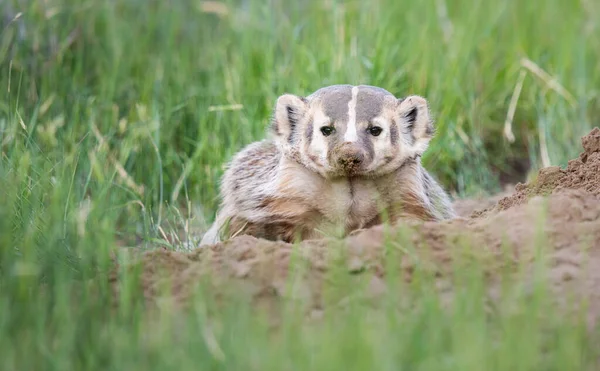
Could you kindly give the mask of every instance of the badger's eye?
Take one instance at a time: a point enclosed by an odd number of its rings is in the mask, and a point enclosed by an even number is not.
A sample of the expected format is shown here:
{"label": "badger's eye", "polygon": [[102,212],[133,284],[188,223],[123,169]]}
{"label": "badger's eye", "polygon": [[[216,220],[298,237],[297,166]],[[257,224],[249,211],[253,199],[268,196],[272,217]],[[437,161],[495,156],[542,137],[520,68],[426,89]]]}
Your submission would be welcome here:
{"label": "badger's eye", "polygon": [[332,134],[335,130],[335,128],[331,126],[324,126],[320,128],[321,133],[325,136],[328,136]]}
{"label": "badger's eye", "polygon": [[374,136],[379,136],[381,134],[382,130],[382,128],[377,126],[373,126],[368,129],[369,133]]}

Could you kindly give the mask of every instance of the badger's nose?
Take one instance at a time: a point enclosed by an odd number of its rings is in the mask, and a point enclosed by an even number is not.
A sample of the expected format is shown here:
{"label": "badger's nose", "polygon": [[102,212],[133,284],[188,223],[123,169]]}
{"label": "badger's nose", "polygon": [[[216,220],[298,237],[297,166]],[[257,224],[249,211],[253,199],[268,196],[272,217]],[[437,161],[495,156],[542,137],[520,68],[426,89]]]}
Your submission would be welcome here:
{"label": "badger's nose", "polygon": [[352,151],[354,152],[349,152],[344,154],[338,158],[338,163],[341,167],[346,168],[353,168],[358,167],[363,163],[364,159],[364,155],[359,151]]}

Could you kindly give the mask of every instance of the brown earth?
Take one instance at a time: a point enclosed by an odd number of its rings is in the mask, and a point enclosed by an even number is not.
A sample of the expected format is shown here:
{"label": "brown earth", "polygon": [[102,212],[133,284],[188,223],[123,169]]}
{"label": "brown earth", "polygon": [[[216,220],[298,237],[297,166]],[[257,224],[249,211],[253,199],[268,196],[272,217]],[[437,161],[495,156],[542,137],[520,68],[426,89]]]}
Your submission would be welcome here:
{"label": "brown earth", "polygon": [[503,198],[493,207],[476,214],[475,216],[482,216],[494,211],[503,210],[525,203],[533,196],[554,194],[569,189],[582,189],[592,194],[597,197],[600,196],[600,129],[596,128],[587,135],[582,138],[582,144],[585,151],[577,158],[569,161],[566,169],[562,169],[557,166],[548,167],[540,170],[536,180],[527,184],[518,184],[515,188],[515,193],[507,197]]}
{"label": "brown earth", "polygon": [[[434,277],[442,295],[452,299],[451,275],[457,264],[471,264],[476,261],[484,271],[491,299],[499,295],[500,272],[511,271],[516,274],[518,266],[525,267],[523,285],[531,284],[534,257],[544,254],[550,263],[547,277],[559,303],[566,304],[571,294],[578,298],[588,300],[588,319],[594,322],[600,315],[600,185],[600,129],[596,128],[582,139],[584,151],[578,158],[570,161],[566,169],[552,167],[541,170],[536,180],[528,184],[518,184],[511,195],[472,201],[457,201],[457,211],[463,217],[447,222],[426,222],[407,220],[390,227],[378,226],[354,234],[343,240],[304,240],[297,248],[290,244],[262,240],[247,236],[239,236],[229,241],[187,253],[159,249],[142,254],[142,282],[146,299],[153,301],[160,297],[160,288],[167,284],[178,303],[185,304],[199,282],[208,277],[215,292],[231,284],[259,301],[272,303],[280,297],[290,295],[303,298],[309,303],[309,313],[319,312],[326,304],[321,287],[325,280],[330,281],[332,261],[344,260],[346,269],[344,279],[352,280],[359,276],[366,280],[366,293],[374,298],[389,291],[383,278],[390,269],[397,269],[403,282],[411,282],[416,272],[428,272]],[[292,267],[300,272],[298,284],[290,291],[286,281]],[[390,255],[389,246],[397,247],[397,255]],[[477,206],[484,210],[473,211]]]}

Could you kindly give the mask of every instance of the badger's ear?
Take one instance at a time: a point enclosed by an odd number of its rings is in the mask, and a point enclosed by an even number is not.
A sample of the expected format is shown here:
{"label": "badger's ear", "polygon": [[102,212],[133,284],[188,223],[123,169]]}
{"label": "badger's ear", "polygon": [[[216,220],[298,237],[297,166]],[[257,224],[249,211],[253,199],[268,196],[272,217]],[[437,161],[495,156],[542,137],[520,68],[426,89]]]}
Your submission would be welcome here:
{"label": "badger's ear", "polygon": [[412,95],[403,99],[399,99],[396,111],[396,115],[402,132],[408,140],[410,145],[414,149],[415,154],[420,155],[424,152],[435,132],[432,119],[431,119],[427,102],[423,97]]}
{"label": "badger's ear", "polygon": [[291,143],[294,141],[295,135],[298,129],[298,125],[300,121],[307,112],[307,102],[305,98],[290,94],[284,94],[278,98],[275,107],[271,128],[274,134],[281,140]]}

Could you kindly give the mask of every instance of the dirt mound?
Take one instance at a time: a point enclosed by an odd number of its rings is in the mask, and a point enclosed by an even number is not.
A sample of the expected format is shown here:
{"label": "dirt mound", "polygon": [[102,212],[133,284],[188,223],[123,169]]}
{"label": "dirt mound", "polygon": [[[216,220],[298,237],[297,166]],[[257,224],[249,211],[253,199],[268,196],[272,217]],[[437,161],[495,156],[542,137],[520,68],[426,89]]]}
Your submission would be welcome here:
{"label": "dirt mound", "polygon": [[[568,289],[579,297],[590,300],[590,319],[596,319],[600,312],[600,261],[600,200],[590,193],[582,190],[571,190],[545,198],[535,198],[528,204],[501,211],[489,217],[475,220],[459,219],[445,223],[427,222],[408,222],[391,234],[381,225],[358,233],[342,241],[303,241],[297,249],[290,244],[263,240],[248,236],[240,236],[226,242],[187,253],[181,253],[160,249],[144,254],[142,281],[146,297],[152,300],[160,297],[161,288],[168,286],[171,293],[180,304],[185,304],[203,277],[210,277],[211,288],[216,292],[232,286],[262,304],[287,295],[305,298],[310,304],[310,311],[319,310],[326,306],[321,289],[330,265],[342,258],[350,281],[358,273],[369,276],[367,289],[373,297],[389,291],[382,279],[391,268],[406,282],[411,282],[415,270],[425,271],[435,276],[442,293],[451,301],[451,275],[456,264],[477,262],[490,280],[490,295],[496,291],[495,275],[498,271],[514,268],[532,262],[541,247],[552,263],[548,277],[558,295]],[[286,284],[291,268],[304,266],[294,293],[287,292]],[[392,262],[384,247],[386,239],[413,253],[400,255]],[[547,240],[540,241],[537,228],[530,224],[541,215],[546,215],[546,222],[539,226]],[[344,256],[332,256],[332,244],[339,243],[343,245]],[[294,259],[294,251],[300,255]]]}
{"label": "dirt mound", "polygon": [[569,161],[566,170],[556,166],[541,169],[538,174],[537,178],[532,182],[525,184],[519,183],[515,188],[515,193],[498,201],[494,208],[485,210],[473,216],[480,216],[485,215],[494,210],[504,210],[527,202],[532,196],[552,194],[567,189],[583,189],[600,198],[600,128],[594,128],[590,133],[582,138],[582,144],[585,151],[577,158]]}
{"label": "dirt mound", "polygon": [[[535,183],[518,186],[514,194],[501,200],[491,209],[472,218],[461,218],[444,222],[426,222],[407,220],[390,227],[378,226],[358,232],[342,240],[305,240],[296,247],[290,244],[240,236],[219,244],[185,253],[160,249],[142,254],[142,283],[146,299],[156,302],[165,286],[180,305],[184,305],[201,282],[209,282],[212,292],[217,294],[229,287],[244,293],[257,302],[271,305],[283,296],[303,297],[309,304],[309,314],[326,306],[322,287],[333,267],[345,267],[344,280],[368,280],[365,290],[373,298],[390,292],[382,278],[393,269],[402,281],[410,282],[417,271],[431,274],[445,299],[452,300],[452,275],[458,264],[481,267],[488,280],[490,297],[498,296],[499,272],[512,271],[515,275],[524,264],[532,269],[534,257],[545,254],[551,263],[548,276],[559,302],[566,301],[566,292],[588,301],[588,311],[591,321],[600,318],[600,243],[600,129],[596,129],[582,139],[585,151],[564,170],[556,167],[541,170]],[[298,278],[292,289],[287,286],[290,273]],[[386,246],[398,247],[393,255]]]}

